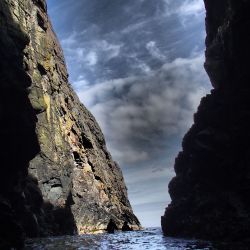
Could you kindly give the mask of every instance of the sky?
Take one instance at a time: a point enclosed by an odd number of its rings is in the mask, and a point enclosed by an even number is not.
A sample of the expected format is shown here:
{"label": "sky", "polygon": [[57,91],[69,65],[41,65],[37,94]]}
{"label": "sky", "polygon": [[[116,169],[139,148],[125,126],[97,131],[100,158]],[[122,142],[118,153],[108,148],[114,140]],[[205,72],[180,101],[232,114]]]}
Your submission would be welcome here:
{"label": "sky", "polygon": [[211,87],[203,66],[204,61],[205,15],[203,0],[51,0],[47,0],[49,14],[55,31],[63,49],[71,83],[84,105],[92,112],[102,129],[105,136],[108,148],[112,155],[114,160],[118,162],[123,172],[128,190],[129,198],[134,211],[144,227],[160,226],[160,218],[170,201],[168,193],[168,183],[174,175],[173,165],[176,155],[181,149],[182,137],[191,125],[193,121],[193,114],[196,110],[201,98],[209,92]]}

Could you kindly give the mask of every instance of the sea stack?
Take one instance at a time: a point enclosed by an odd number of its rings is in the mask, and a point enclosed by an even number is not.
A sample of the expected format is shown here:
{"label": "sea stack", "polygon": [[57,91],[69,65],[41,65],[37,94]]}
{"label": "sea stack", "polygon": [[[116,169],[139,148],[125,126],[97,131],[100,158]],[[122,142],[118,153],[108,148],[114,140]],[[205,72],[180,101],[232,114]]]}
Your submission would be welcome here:
{"label": "sea stack", "polygon": [[116,228],[122,230],[125,225],[134,230],[140,229],[140,224],[133,212],[127,196],[127,191],[120,168],[107,150],[104,137],[95,119],[79,100],[68,81],[68,75],[61,47],[52,28],[47,12],[46,0],[0,0],[0,51],[1,55],[0,64],[0,120],[1,147],[0,154],[1,164],[0,187],[0,249],[8,249],[12,247],[22,248],[24,237],[32,237],[58,235],[78,233],[93,233],[105,231],[112,220]]}
{"label": "sea stack", "polygon": [[165,235],[170,236],[181,236],[208,239],[225,239],[236,240],[249,238],[250,232],[250,134],[250,65],[249,61],[250,55],[250,1],[244,0],[205,0],[206,13],[206,57],[205,68],[210,78],[213,89],[210,94],[202,99],[197,112],[194,116],[194,124],[184,138],[182,143],[183,149],[176,158],[175,167],[176,175],[169,184],[169,191],[172,201],[162,218],[162,228]]}

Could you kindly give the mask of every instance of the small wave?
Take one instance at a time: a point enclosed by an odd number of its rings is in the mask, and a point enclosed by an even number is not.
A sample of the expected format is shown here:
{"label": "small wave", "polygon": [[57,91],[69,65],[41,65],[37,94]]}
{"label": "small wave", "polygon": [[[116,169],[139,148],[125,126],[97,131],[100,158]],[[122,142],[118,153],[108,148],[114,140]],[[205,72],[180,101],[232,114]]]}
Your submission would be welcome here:
{"label": "small wave", "polygon": [[164,237],[160,228],[147,228],[143,231],[123,232],[118,232],[114,234],[87,235],[75,236],[52,237],[46,238],[27,240],[25,249],[28,250],[96,250],[94,249],[107,250],[148,250],[146,249],[153,250],[213,250],[211,243],[207,242],[192,240],[180,239]]}

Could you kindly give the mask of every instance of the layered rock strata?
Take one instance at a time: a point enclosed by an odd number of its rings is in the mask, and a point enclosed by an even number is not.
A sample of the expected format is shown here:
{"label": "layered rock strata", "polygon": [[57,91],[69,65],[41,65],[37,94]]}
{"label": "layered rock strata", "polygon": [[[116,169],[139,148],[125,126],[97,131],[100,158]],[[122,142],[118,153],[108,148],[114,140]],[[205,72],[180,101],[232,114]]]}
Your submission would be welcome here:
{"label": "layered rock strata", "polygon": [[126,224],[132,229],[140,229],[140,223],[133,213],[132,209],[128,200],[126,188],[120,168],[113,160],[106,147],[104,137],[95,119],[79,100],[68,82],[68,76],[62,51],[48,17],[46,4],[45,0],[1,0],[0,5],[0,50],[1,54],[0,67],[0,119],[1,147],[0,154],[1,158],[0,203],[0,248],[22,245],[23,236],[31,237],[78,233],[91,233],[106,230],[111,221],[117,229],[122,229]]}
{"label": "layered rock strata", "polygon": [[211,239],[225,239],[236,240],[248,238],[250,234],[250,148],[249,144],[250,138],[249,128],[250,124],[250,72],[249,68],[250,48],[250,1],[240,0],[206,0],[205,5],[207,13],[206,20],[206,29],[207,33],[206,44],[206,58],[205,67],[214,88],[209,95],[203,98],[197,112],[194,116],[194,124],[184,138],[182,143],[183,149],[175,160],[175,169],[176,175],[169,184],[169,191],[172,201],[162,218],[162,227],[165,235],[176,236],[184,236]]}

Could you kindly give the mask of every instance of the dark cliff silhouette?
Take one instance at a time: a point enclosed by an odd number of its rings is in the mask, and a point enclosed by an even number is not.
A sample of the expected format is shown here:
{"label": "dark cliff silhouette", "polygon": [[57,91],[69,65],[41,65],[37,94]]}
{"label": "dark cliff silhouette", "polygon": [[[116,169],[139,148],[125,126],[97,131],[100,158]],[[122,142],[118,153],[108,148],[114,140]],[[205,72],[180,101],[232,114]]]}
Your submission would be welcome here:
{"label": "dark cliff silhouette", "polygon": [[205,67],[214,88],[209,95],[203,98],[197,112],[194,116],[194,124],[184,138],[182,143],[183,149],[175,160],[175,169],[176,175],[169,184],[169,191],[172,201],[162,218],[162,226],[164,234],[170,236],[183,236],[210,239],[223,239],[236,240],[249,238],[250,232],[250,148],[249,144],[250,138],[250,65],[249,61],[250,55],[250,1],[238,0],[206,0],[205,5],[207,13],[206,20],[206,29],[207,33],[206,44],[206,58]]}
{"label": "dark cliff silhouette", "polygon": [[7,249],[11,247],[21,247],[23,243],[24,231],[21,225],[20,214],[29,213],[25,207],[25,199],[23,193],[28,172],[29,161],[39,152],[39,146],[35,132],[36,122],[36,116],[28,98],[28,89],[31,84],[31,80],[23,68],[23,51],[25,47],[29,42],[29,38],[23,33],[18,24],[15,23],[5,2],[1,0],[0,5],[0,17],[1,21],[0,26],[0,53],[1,57],[0,64],[0,149],[0,160],[1,158],[0,169],[1,173],[0,178],[0,249]]}

